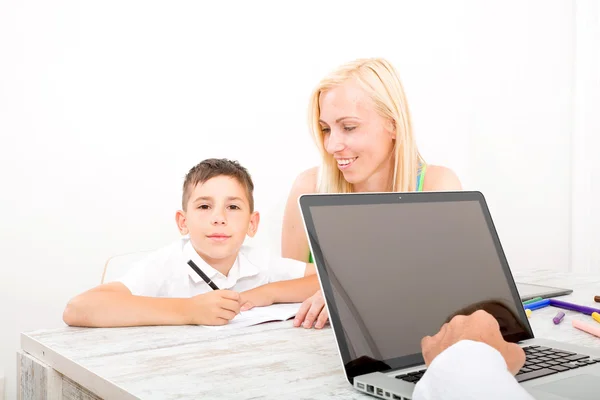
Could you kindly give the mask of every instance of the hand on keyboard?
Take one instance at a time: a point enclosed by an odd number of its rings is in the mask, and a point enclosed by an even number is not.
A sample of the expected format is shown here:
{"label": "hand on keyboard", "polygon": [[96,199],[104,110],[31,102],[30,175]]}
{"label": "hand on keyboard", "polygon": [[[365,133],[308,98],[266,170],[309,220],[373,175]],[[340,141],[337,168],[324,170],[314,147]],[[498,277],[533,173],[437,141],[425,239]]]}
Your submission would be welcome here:
{"label": "hand on keyboard", "polygon": [[468,316],[461,315],[456,316],[448,323],[444,324],[436,335],[432,336],[427,336],[422,339],[421,346],[424,359],[427,366],[444,350],[456,343],[462,340],[469,340],[482,342],[487,344],[499,351],[506,361],[509,370],[514,376],[522,368],[525,362],[525,354],[522,348],[513,343],[506,342],[503,338],[501,334],[498,322],[492,315],[482,310],[479,310]]}

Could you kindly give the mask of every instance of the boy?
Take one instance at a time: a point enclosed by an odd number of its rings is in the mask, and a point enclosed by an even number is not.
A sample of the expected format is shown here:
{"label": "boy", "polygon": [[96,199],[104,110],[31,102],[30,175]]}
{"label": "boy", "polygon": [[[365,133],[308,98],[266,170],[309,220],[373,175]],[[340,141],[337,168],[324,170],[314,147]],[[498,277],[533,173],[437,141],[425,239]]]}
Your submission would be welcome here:
{"label": "boy", "polygon": [[253,210],[253,183],[247,170],[236,162],[223,159],[207,159],[193,167],[186,176],[183,187],[182,209],[176,212],[177,227],[182,235],[189,235],[168,246],[156,251],[138,263],[124,276],[114,282],[104,284],[83,293],[71,300],[64,311],[63,320],[71,326],[106,327],[152,325],[225,325],[240,312],[254,307],[287,302],[302,302],[319,288],[313,265],[289,259],[271,257],[242,245],[246,235],[254,237],[259,223],[259,214]]}

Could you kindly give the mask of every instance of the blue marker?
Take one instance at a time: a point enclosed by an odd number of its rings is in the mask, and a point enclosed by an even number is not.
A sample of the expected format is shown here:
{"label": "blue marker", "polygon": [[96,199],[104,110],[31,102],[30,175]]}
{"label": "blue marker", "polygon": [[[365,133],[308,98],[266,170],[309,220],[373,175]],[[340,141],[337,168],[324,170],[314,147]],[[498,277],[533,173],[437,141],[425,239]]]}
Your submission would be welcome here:
{"label": "blue marker", "polygon": [[528,304],[524,306],[525,309],[529,309],[533,311],[534,310],[542,308],[550,305],[550,299],[544,299],[546,300],[542,300],[532,303]]}

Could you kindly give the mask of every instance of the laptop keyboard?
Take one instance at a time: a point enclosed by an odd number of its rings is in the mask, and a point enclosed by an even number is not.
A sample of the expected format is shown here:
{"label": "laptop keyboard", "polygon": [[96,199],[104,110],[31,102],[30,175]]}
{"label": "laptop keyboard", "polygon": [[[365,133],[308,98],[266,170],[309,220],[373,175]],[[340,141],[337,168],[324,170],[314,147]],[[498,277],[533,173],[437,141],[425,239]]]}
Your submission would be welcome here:
{"label": "laptop keyboard", "polygon": [[[526,355],[526,361],[522,369],[517,373],[516,377],[517,381],[522,382],[533,379],[590,365],[600,362],[600,358],[593,359],[586,355],[540,346],[531,345],[533,346],[522,347]],[[424,374],[426,370],[418,371],[396,376],[396,379],[399,379],[416,384]]]}
{"label": "laptop keyboard", "polygon": [[412,372],[407,374],[399,375],[394,378],[399,379],[401,379],[408,382],[414,383],[416,384],[422,377],[426,371],[425,369],[420,371]]}
{"label": "laptop keyboard", "polygon": [[517,373],[516,378],[519,382],[523,382],[532,379],[586,366],[600,362],[600,359],[593,359],[586,355],[540,346],[528,346],[523,348],[526,355],[526,361],[524,367]]}

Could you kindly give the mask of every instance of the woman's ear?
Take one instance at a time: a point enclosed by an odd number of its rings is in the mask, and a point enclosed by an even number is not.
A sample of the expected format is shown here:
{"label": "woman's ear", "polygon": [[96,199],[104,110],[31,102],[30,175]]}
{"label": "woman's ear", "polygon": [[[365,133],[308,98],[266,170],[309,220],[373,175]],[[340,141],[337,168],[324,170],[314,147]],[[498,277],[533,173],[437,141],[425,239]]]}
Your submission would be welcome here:
{"label": "woman's ear", "polygon": [[175,217],[178,228],[181,235],[185,235],[189,233],[186,222],[186,216],[184,211],[180,210],[178,210]]}
{"label": "woman's ear", "polygon": [[392,119],[388,119],[386,125],[386,129],[388,132],[392,140],[395,140],[396,138],[396,134],[397,130],[396,128],[396,124]]}

